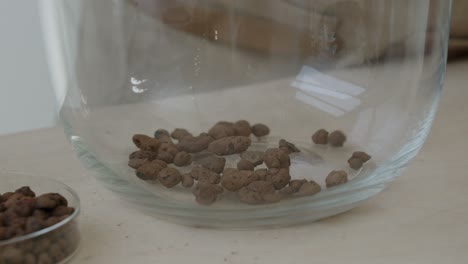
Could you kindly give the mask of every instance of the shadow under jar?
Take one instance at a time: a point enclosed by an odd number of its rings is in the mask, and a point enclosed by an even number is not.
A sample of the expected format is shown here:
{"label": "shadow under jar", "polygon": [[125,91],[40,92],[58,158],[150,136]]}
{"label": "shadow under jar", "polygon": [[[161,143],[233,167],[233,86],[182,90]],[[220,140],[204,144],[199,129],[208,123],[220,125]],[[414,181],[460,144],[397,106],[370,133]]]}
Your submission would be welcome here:
{"label": "shadow under jar", "polygon": [[[431,125],[440,95],[445,69],[450,11],[450,1],[396,0],[381,1],[365,0],[275,0],[271,1],[185,0],[122,0],[114,1],[66,0],[52,3],[43,3],[43,10],[53,23],[45,24],[51,55],[51,66],[65,130],[81,160],[106,186],[127,200],[156,215],[182,224],[217,227],[242,227],[287,225],[308,222],[349,210],[384,189],[403,169],[417,153],[424,141]],[[289,153],[290,165],[287,169],[291,179],[312,181],[320,186],[320,192],[310,196],[292,195],[278,201],[252,205],[240,202],[237,193],[225,189],[210,206],[198,205],[193,194],[197,187],[185,188],[179,185],[169,189],[158,181],[142,181],[127,164],[129,154],[137,149],[131,141],[134,134],[153,135],[157,129],[185,128],[195,136],[208,131],[219,121],[233,122],[246,119],[250,124],[263,123],[269,127],[271,133],[262,137],[251,136],[248,151],[263,151],[277,147],[281,138],[293,143],[299,152]],[[341,147],[314,144],[311,138],[318,129],[341,130],[347,139]],[[206,149],[192,155],[193,163],[188,167],[167,166],[178,169],[180,174],[189,173],[210,151]],[[327,177],[331,171],[343,171],[348,177],[340,185],[327,187]],[[355,151],[364,151],[373,157],[362,166],[347,162]],[[236,168],[240,155],[225,155],[225,168]],[[317,186],[309,183],[310,191]],[[264,163],[255,168],[267,168]]]}

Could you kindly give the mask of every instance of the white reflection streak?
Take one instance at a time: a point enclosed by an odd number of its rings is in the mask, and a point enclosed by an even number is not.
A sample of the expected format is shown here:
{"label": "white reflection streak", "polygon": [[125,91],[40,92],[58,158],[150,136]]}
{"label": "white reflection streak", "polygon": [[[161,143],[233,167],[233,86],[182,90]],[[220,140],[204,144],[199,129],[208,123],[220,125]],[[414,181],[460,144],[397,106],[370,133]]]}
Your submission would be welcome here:
{"label": "white reflection streak", "polygon": [[147,80],[139,80],[133,77],[131,77],[131,83],[134,85],[139,85],[145,82]]}
{"label": "white reflection streak", "polygon": [[133,77],[132,76],[130,80],[133,86],[132,87],[132,91],[135,93],[142,93],[146,91],[148,89],[146,88],[140,87],[138,86],[146,82],[146,80],[145,79],[141,80],[137,79]]}
{"label": "white reflection streak", "polygon": [[365,91],[364,88],[345,81],[340,80],[336,78],[322,73],[309,66],[303,66],[300,72],[296,78],[296,81],[312,84],[318,85],[335,91],[355,96],[359,95]]}
{"label": "white reflection streak", "polygon": [[308,66],[303,66],[295,81],[291,82],[291,86],[300,90],[300,91],[296,93],[296,98],[303,102],[335,116],[340,116],[352,110],[361,104],[361,100],[354,97],[364,92],[365,88],[338,79],[320,72]]}
{"label": "white reflection streak", "polygon": [[329,89],[323,88],[314,84],[311,84],[302,82],[294,81],[291,85],[294,87],[309,93],[316,93],[325,95],[343,100],[347,100],[353,97],[350,96],[350,95],[334,91]]}
{"label": "white reflection streak", "polygon": [[358,99],[346,94],[336,92],[319,87],[311,85],[305,83],[293,82],[292,86],[297,88],[309,95],[317,98],[330,104],[347,111],[351,111],[362,102]]}
{"label": "white reflection streak", "polygon": [[307,104],[315,107],[323,111],[333,115],[337,117],[342,116],[345,112],[333,106],[323,102],[317,99],[302,92],[296,92],[296,98],[300,101]]}

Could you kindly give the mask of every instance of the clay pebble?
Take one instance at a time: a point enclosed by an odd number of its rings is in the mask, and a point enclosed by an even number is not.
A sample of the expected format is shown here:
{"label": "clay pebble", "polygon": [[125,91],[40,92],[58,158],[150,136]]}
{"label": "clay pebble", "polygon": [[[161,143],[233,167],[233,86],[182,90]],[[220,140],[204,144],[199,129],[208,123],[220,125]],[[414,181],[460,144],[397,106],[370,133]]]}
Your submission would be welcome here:
{"label": "clay pebble", "polygon": [[339,130],[334,130],[336,131],[331,132],[328,137],[328,144],[334,147],[342,147],[347,138],[346,139],[346,135],[343,132]]}
{"label": "clay pebble", "polygon": [[270,131],[269,127],[264,124],[259,124],[261,123],[257,124],[256,124],[251,127],[252,133],[257,137],[262,137],[267,136],[270,132]]}
{"label": "clay pebble", "polygon": [[235,154],[243,152],[247,150],[251,143],[250,138],[241,136],[232,136],[230,137],[226,137],[218,139],[210,143],[208,147],[209,151],[217,155],[223,156]]}
{"label": "clay pebble", "polygon": [[277,148],[271,148],[266,150],[263,156],[263,160],[265,164],[269,169],[276,168],[289,168],[290,164],[291,164],[289,155],[282,150]]}
{"label": "clay pebble", "polygon": [[288,154],[300,152],[300,151],[294,144],[289,142],[284,139],[280,139],[279,144],[279,149],[283,150],[284,152]]}
{"label": "clay pebble", "polygon": [[257,180],[257,178],[253,171],[240,170],[229,168],[228,168],[224,170],[221,185],[227,190],[235,192],[248,185],[252,182]]}
{"label": "clay pebble", "polygon": [[324,129],[318,129],[312,136],[312,140],[315,144],[324,145],[328,144],[328,138],[329,132]]}
{"label": "clay pebble", "polygon": [[327,177],[326,180],[326,187],[328,188],[336,186],[347,182],[348,180],[347,178],[348,176],[346,172],[342,170],[335,170],[331,172],[330,172]]}

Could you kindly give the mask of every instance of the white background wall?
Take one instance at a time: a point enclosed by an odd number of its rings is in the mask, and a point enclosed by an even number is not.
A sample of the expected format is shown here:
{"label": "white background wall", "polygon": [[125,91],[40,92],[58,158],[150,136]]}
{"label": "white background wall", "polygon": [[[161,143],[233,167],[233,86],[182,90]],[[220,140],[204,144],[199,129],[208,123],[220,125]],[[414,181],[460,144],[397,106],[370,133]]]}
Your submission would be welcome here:
{"label": "white background wall", "polygon": [[55,97],[49,76],[42,36],[40,19],[38,11],[38,0],[0,0],[0,134],[5,134],[50,126],[56,123]]}

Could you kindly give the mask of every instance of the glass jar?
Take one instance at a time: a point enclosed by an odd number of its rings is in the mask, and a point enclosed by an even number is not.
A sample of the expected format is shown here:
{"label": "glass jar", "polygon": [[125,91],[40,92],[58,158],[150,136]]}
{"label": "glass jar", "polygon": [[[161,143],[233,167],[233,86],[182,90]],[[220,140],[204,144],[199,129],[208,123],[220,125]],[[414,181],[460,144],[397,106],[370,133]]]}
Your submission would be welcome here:
{"label": "glass jar", "polygon": [[[80,159],[108,188],[147,211],[179,223],[200,226],[231,227],[290,225],[315,220],[349,210],[382,190],[399,175],[423,144],[432,122],[440,96],[445,71],[450,9],[450,1],[402,0],[263,0],[259,1],[197,0],[121,0],[105,1],[83,0],[43,1],[42,8],[51,68],[64,128]],[[129,154],[138,149],[131,140],[134,134],[149,135],[136,140],[137,146],[153,153],[133,154],[130,158],[140,157],[129,168]],[[192,165],[186,166],[172,164],[177,152],[187,151]],[[184,139],[176,132],[171,140],[158,128],[171,132],[183,127],[189,132]],[[205,164],[209,158],[224,161],[224,170]],[[355,151],[364,151],[372,157],[368,161]],[[327,130],[320,136],[311,137],[320,129]],[[269,134],[264,130],[257,123],[268,125]],[[167,167],[157,163],[155,159],[165,160]],[[186,187],[176,185],[182,178]],[[250,161],[239,164],[241,157]],[[260,164],[252,160],[256,154]]]}

